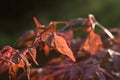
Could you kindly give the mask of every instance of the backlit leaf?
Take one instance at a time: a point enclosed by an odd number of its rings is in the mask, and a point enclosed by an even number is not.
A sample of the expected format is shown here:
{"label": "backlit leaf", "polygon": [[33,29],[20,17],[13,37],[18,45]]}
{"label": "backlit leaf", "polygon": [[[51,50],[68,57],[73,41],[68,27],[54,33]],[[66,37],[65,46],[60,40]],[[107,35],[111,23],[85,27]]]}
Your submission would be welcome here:
{"label": "backlit leaf", "polygon": [[49,54],[50,50],[49,46],[47,46],[49,45],[45,43],[44,48],[43,47],[45,55],[47,56]]}
{"label": "backlit leaf", "polygon": [[36,25],[37,29],[41,29],[41,25],[37,19],[36,17],[33,17],[35,25]]}
{"label": "backlit leaf", "polygon": [[91,55],[96,55],[97,54],[97,50],[98,52],[102,47],[102,41],[99,35],[97,34],[92,30],[91,30],[84,43],[80,49],[81,50],[82,49],[86,51],[90,52]]}
{"label": "backlit leaf", "polygon": [[72,51],[71,50],[68,46],[64,38],[60,36],[55,33],[52,33],[51,35],[46,42],[51,45],[51,46],[57,50],[61,53],[68,56],[69,57],[74,61],[76,61]]}

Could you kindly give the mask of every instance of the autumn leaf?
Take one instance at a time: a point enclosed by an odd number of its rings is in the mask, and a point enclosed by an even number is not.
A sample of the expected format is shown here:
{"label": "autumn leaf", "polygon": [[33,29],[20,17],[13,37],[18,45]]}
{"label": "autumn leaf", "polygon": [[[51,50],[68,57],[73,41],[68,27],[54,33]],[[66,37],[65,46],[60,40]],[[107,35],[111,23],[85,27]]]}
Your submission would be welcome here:
{"label": "autumn leaf", "polygon": [[12,80],[16,78],[19,68],[17,64],[12,64],[9,68],[9,79]]}
{"label": "autumn leaf", "polygon": [[50,22],[48,26],[47,26],[43,32],[40,33],[43,35],[49,33],[56,32],[56,24],[58,23],[54,22]]}
{"label": "autumn leaf", "polygon": [[46,56],[49,55],[50,51],[50,49],[48,45],[49,44],[44,43],[44,48],[43,49]]}
{"label": "autumn leaf", "polygon": [[34,21],[35,24],[37,29],[41,29],[41,25],[42,26],[39,22],[36,17],[33,17]]}
{"label": "autumn leaf", "polygon": [[64,38],[60,36],[55,33],[51,33],[50,37],[48,38],[46,42],[49,44],[58,51],[63,54],[68,56],[69,57],[75,62],[76,61],[72,51],[71,50],[68,46]]}
{"label": "autumn leaf", "polygon": [[67,24],[67,22],[65,21],[51,21],[49,24],[41,34],[49,33],[56,32],[57,32],[56,28],[57,24]]}
{"label": "autumn leaf", "polygon": [[83,45],[80,47],[80,50],[82,50],[82,49],[86,51],[90,52],[91,55],[96,55],[97,54],[97,50],[98,52],[102,47],[102,41],[99,35],[97,34],[92,30],[91,30]]}
{"label": "autumn leaf", "polygon": [[49,32],[56,32],[56,22],[50,22],[49,27]]}
{"label": "autumn leaf", "polygon": [[35,36],[39,36],[41,32],[43,32],[45,28],[45,26],[40,24],[36,17],[33,17],[35,25],[36,25],[36,29],[34,31]]}
{"label": "autumn leaf", "polygon": [[33,41],[31,40],[26,42],[25,42],[24,46],[32,45]]}
{"label": "autumn leaf", "polygon": [[60,32],[60,34],[66,41],[69,46],[71,45],[73,36],[73,30],[65,30],[67,31]]}

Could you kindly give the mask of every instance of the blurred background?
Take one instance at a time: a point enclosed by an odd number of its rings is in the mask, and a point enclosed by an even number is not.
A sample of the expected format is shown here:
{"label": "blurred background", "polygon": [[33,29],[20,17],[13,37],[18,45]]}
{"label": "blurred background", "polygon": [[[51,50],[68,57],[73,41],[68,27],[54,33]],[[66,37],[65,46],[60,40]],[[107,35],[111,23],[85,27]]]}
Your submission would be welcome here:
{"label": "blurred background", "polygon": [[90,12],[91,13],[94,14],[97,20],[98,21],[103,25],[109,27],[114,27],[119,25],[120,23],[120,0],[1,0],[0,3],[0,48],[4,45],[12,45],[23,32],[30,29],[34,29],[35,27],[34,23],[33,22],[33,16],[36,16],[38,20],[39,20],[41,24],[47,24],[51,21],[66,20],[68,20],[80,17],[86,18]]}

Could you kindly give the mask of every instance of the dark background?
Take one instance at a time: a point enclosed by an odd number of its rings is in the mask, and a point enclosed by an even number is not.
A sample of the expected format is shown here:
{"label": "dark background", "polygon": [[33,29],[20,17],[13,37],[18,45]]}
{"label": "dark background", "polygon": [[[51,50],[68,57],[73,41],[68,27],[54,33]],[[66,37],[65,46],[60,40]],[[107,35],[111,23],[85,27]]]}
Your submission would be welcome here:
{"label": "dark background", "polygon": [[76,18],[81,17],[87,17],[89,13],[90,13],[94,14],[98,21],[105,26],[110,27],[114,27],[119,25],[120,23],[120,0],[1,0],[0,3],[0,47],[2,47],[4,45],[12,45],[21,34],[25,31],[31,29],[33,29],[35,26],[33,22],[33,16],[36,16],[41,23],[42,24],[47,24],[51,21],[63,20],[67,20]]}

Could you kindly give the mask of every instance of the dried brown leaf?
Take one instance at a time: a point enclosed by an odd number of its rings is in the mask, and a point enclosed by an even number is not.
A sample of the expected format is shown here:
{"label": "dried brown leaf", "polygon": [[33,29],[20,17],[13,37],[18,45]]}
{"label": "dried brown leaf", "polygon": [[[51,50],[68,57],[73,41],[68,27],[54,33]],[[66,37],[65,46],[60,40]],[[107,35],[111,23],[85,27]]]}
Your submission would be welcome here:
{"label": "dried brown leaf", "polygon": [[76,61],[75,57],[74,57],[73,53],[69,47],[68,46],[64,38],[60,36],[55,33],[52,33],[48,40],[46,41],[49,45],[50,43],[50,47],[51,46],[61,53],[68,56],[70,58],[74,61]]}
{"label": "dried brown leaf", "polygon": [[84,43],[80,49],[81,50],[82,49],[86,51],[90,52],[91,55],[96,55],[98,53],[96,52],[102,49],[102,41],[99,35],[97,34],[92,30],[91,30]]}

